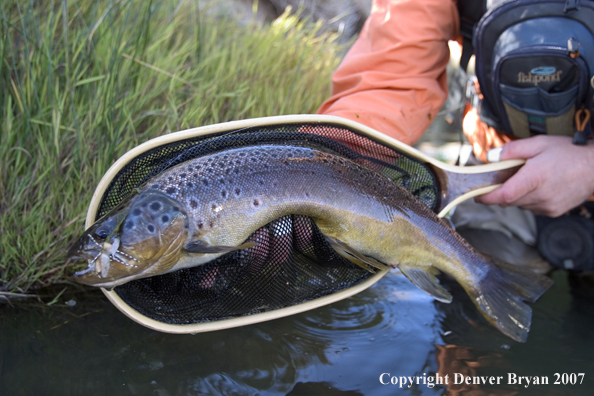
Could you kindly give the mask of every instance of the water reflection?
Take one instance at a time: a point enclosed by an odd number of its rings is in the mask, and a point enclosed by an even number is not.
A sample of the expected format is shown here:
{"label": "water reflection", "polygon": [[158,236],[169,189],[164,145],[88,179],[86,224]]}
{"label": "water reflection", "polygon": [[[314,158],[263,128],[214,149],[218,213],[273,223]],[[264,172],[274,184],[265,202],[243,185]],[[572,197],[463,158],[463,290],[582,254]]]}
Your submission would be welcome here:
{"label": "water reflection", "polygon": [[377,387],[379,375],[387,370],[404,375],[412,375],[426,364],[428,354],[439,339],[438,314],[432,299],[417,290],[401,275],[396,272],[385,277],[380,284],[357,296],[332,305],[291,317],[240,328],[194,335],[172,335],[155,332],[135,324],[99,298],[83,299],[75,307],[61,306],[50,310],[6,308],[2,310],[1,332],[3,340],[0,348],[3,361],[0,388],[3,394],[79,394],[89,392],[97,394],[172,395],[225,394],[241,395],[297,393],[318,386],[345,391],[355,391]]}

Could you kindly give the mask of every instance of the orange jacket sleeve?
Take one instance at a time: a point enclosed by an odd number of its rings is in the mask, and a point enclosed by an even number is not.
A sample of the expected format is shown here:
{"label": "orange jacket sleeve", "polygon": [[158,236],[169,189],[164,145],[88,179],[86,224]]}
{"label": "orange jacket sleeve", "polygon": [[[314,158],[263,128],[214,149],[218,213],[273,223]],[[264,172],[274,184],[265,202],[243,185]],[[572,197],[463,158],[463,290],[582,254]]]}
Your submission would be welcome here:
{"label": "orange jacket sleeve", "polygon": [[456,39],[459,31],[459,19],[455,1],[451,0],[374,0],[371,12],[360,35],[333,76],[332,96],[319,108],[318,113],[338,116],[359,122],[408,144],[414,143],[428,127],[447,98],[446,68],[449,58],[448,40]]}

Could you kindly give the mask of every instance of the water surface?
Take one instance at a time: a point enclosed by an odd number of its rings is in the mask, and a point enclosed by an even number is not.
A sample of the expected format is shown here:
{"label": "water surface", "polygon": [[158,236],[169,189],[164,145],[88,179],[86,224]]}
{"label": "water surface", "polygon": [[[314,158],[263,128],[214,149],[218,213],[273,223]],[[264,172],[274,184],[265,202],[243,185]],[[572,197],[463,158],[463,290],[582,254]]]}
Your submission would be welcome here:
{"label": "water surface", "polygon": [[[552,273],[556,284],[534,305],[533,326],[526,344],[514,342],[486,323],[457,284],[444,280],[454,296],[453,304],[438,303],[417,289],[396,270],[369,289],[349,299],[299,315],[239,328],[193,335],[174,335],[155,332],[133,322],[117,310],[97,291],[87,289],[63,296],[50,308],[31,302],[0,306],[0,395],[286,395],[587,395],[594,393],[594,365],[590,356],[594,348],[594,295],[591,278],[572,276],[563,271]],[[407,389],[379,383],[382,373],[387,381],[393,376],[414,376],[449,375],[451,385],[430,387],[422,383]],[[505,379],[501,385],[452,385],[455,373],[480,377],[501,376]],[[531,386],[507,384],[509,373],[524,376],[548,377],[549,385]],[[555,373],[585,373],[582,385],[554,385]]]}

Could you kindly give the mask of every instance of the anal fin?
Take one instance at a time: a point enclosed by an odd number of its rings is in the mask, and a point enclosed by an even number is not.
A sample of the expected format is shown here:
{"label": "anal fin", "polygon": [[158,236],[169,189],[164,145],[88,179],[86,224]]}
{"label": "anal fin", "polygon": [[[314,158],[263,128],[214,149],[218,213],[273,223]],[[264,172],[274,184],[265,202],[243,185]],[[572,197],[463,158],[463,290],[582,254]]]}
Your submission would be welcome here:
{"label": "anal fin", "polygon": [[343,242],[332,237],[326,236],[327,240],[333,249],[342,257],[370,272],[375,273],[375,269],[384,270],[388,270],[390,267],[368,256],[363,255]]}
{"label": "anal fin", "polygon": [[422,268],[403,265],[398,266],[401,271],[414,285],[440,302],[449,303],[452,301],[452,295],[440,285],[438,280],[435,275],[436,270],[432,268]]}

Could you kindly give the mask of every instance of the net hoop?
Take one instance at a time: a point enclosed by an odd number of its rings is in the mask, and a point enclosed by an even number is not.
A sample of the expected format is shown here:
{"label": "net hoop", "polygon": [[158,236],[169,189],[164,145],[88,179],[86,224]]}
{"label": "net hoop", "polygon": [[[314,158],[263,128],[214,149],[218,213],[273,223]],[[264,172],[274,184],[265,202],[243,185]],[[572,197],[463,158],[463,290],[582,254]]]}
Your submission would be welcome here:
{"label": "net hoop", "polygon": [[[161,136],[150,140],[127,152],[110,167],[97,186],[90,203],[84,227],[89,228],[95,221],[102,198],[111,181],[123,167],[140,155],[152,149],[175,142],[195,137],[234,131],[245,128],[307,123],[332,124],[352,129],[387,147],[407,154],[420,161],[428,163],[447,171],[458,173],[478,173],[497,170],[510,166],[508,161],[504,163],[498,163],[466,168],[445,164],[407,145],[364,125],[340,117],[321,115],[288,115],[241,120],[194,128]],[[170,324],[161,322],[143,315],[129,305],[115,292],[102,288],[102,292],[122,313],[138,323],[155,330],[170,333],[196,333],[219,330],[262,322],[303,312],[342,300],[369,288],[387,274],[391,270],[382,270],[362,282],[337,292],[305,302],[274,310],[245,316],[208,322],[188,324]],[[480,193],[471,191],[455,200],[457,204]],[[438,216],[443,217],[448,211],[442,211]],[[490,191],[498,186],[489,186]]]}

